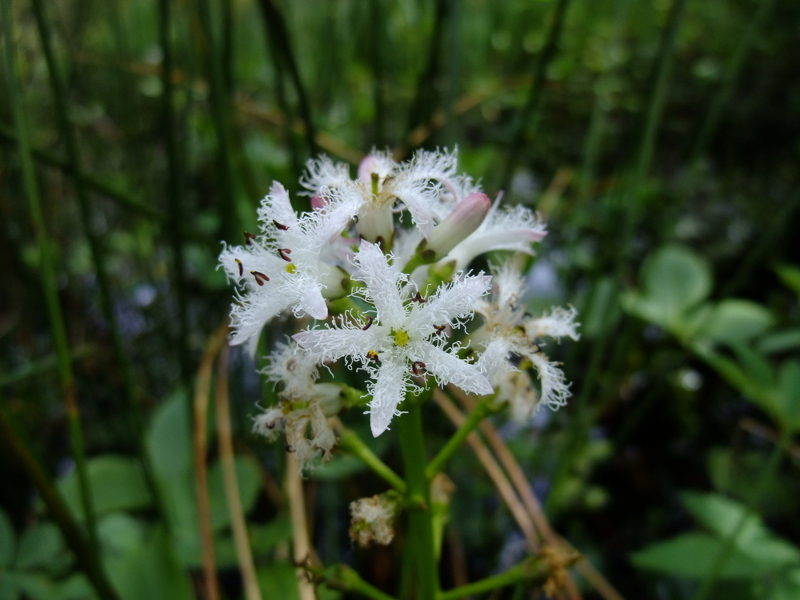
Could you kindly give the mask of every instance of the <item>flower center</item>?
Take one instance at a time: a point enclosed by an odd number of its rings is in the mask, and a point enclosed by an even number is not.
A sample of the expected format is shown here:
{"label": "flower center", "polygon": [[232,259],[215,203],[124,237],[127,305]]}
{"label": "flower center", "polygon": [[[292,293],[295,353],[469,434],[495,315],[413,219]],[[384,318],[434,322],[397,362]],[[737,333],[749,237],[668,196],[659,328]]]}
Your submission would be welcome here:
{"label": "flower center", "polygon": [[288,263],[285,269],[288,273],[292,274],[296,271],[296,267],[294,263]]}
{"label": "flower center", "polygon": [[404,347],[408,343],[409,339],[409,335],[406,331],[402,329],[396,330],[392,329],[390,332],[394,339],[394,343],[399,347]]}

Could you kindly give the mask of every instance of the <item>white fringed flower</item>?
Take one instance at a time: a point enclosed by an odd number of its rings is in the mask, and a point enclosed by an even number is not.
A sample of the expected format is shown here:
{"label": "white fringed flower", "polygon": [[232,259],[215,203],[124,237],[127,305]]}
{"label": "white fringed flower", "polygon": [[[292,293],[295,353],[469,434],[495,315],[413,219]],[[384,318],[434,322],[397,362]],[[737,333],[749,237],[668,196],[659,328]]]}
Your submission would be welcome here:
{"label": "white fringed flower", "polygon": [[[539,404],[544,404],[554,409],[564,405],[571,394],[563,373],[557,364],[550,361],[540,350],[541,338],[548,337],[557,340],[566,336],[578,341],[576,317],[578,312],[574,309],[553,308],[538,319],[524,313],[521,301],[525,291],[525,280],[507,263],[498,270],[494,277],[494,289],[491,300],[479,299],[475,309],[484,319],[484,325],[471,336],[472,341],[484,349],[477,365],[499,391],[498,401],[509,401],[515,418],[527,419],[534,413]],[[517,355],[528,361],[536,371],[540,380],[541,392],[538,396],[527,379],[515,373],[519,372],[510,361],[511,355]]]}
{"label": "white fringed flower", "polygon": [[361,163],[358,170],[358,178],[354,181],[350,179],[348,165],[334,164],[327,156],[310,160],[301,183],[313,197],[326,197],[336,192],[354,199],[359,204],[357,230],[362,237],[372,242],[382,239],[388,242],[392,239],[394,230],[393,214],[396,201],[410,212],[413,222],[425,239],[429,237],[436,222],[441,221],[455,204],[480,188],[473,183],[470,177],[457,174],[457,153],[418,151],[408,163],[397,164],[388,152],[380,152],[373,150]]}
{"label": "white fringed flower", "polygon": [[327,325],[325,329],[310,329],[295,335],[294,339],[318,361],[334,361],[344,357],[351,363],[356,360],[373,378],[368,388],[373,400],[369,403],[372,433],[376,437],[385,431],[396,414],[398,405],[403,399],[412,374],[431,373],[441,383],[451,383],[470,393],[487,394],[493,392],[490,383],[478,368],[457,356],[458,346],[453,344],[449,351],[444,350],[445,336],[441,334],[446,326],[460,324],[471,317],[475,302],[488,291],[491,278],[482,274],[461,276],[452,283],[440,286],[435,294],[425,300],[417,294],[412,297],[413,286],[405,285],[407,277],[392,267],[378,246],[363,240],[355,259],[356,273],[352,276],[367,286],[360,291],[363,298],[375,307],[375,316],[348,322],[342,317],[336,326]]}
{"label": "white fringed flower", "polygon": [[349,533],[352,540],[362,547],[366,547],[372,544],[386,545],[390,544],[394,537],[394,521],[402,507],[402,499],[397,492],[391,490],[382,494],[359,499],[350,503],[351,523]]}
{"label": "white fringed flower", "polygon": [[229,278],[238,284],[237,302],[231,309],[232,335],[230,344],[235,345],[247,342],[250,355],[254,354],[260,332],[266,323],[279,314],[289,309],[297,316],[307,314],[317,319],[323,319],[329,316],[325,298],[339,297],[345,293],[343,282],[347,276],[330,258],[338,255],[332,245],[354,216],[359,207],[350,198],[333,195],[322,209],[297,216],[291,206],[287,192],[281,184],[276,182],[259,210],[261,235],[248,237],[246,246],[226,247],[218,257]]}
{"label": "white fringed flower", "polygon": [[465,269],[476,256],[490,251],[503,250],[533,254],[532,245],[546,237],[546,225],[540,221],[537,215],[528,208],[520,205],[500,208],[502,196],[498,196],[486,217],[478,228],[452,250],[444,260],[455,260],[457,269]]}
{"label": "white fringed flower", "polygon": [[316,361],[309,355],[299,350],[295,344],[279,344],[270,357],[270,364],[262,371],[270,380],[283,385],[279,403],[254,419],[254,430],[271,440],[275,439],[280,432],[285,432],[287,450],[295,452],[302,470],[320,456],[323,461],[329,460],[337,439],[328,421],[328,417],[337,414],[341,408],[340,387],[331,383],[316,383],[318,375]]}

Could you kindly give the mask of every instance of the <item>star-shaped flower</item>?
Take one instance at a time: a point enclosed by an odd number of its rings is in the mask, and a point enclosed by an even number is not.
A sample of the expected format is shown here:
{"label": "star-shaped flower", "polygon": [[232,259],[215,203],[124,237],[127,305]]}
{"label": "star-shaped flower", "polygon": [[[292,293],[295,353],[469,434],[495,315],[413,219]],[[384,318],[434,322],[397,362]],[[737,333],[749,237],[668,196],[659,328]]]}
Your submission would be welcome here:
{"label": "star-shaped flower", "polygon": [[306,213],[299,217],[292,208],[287,191],[280,183],[274,182],[271,192],[263,201],[259,213],[261,235],[255,236],[247,234],[247,246],[226,247],[218,257],[229,277],[239,285],[237,300],[231,311],[232,332],[231,345],[247,342],[251,355],[255,352],[258,336],[265,324],[282,312],[291,308],[296,316],[307,314],[317,319],[327,318],[328,312],[325,297],[334,298],[345,294],[342,282],[347,276],[330,258],[337,253],[331,251],[331,244],[348,225],[358,208],[352,200],[334,195],[322,209]]}
{"label": "star-shaped flower", "polygon": [[408,163],[397,164],[388,152],[373,151],[360,163],[356,180],[350,180],[348,165],[335,164],[326,156],[307,162],[307,171],[301,182],[314,198],[325,198],[333,191],[350,196],[359,201],[357,228],[361,236],[371,241],[382,239],[387,242],[391,241],[394,229],[393,215],[396,200],[411,213],[412,220],[424,238],[429,237],[436,222],[441,220],[457,202],[480,189],[469,176],[457,174],[457,152],[418,151]]}
{"label": "star-shaped flower", "polygon": [[379,246],[363,240],[355,259],[356,272],[353,277],[366,285],[360,292],[365,300],[374,306],[376,314],[352,323],[341,317],[337,326],[327,326],[323,329],[310,329],[295,335],[294,339],[319,361],[334,361],[344,357],[351,363],[356,360],[372,377],[368,390],[372,397],[369,407],[372,434],[377,437],[387,429],[405,395],[407,385],[411,383],[411,375],[433,374],[440,384],[451,383],[470,393],[489,394],[493,391],[488,379],[476,366],[458,357],[458,345],[454,344],[447,350],[442,349],[446,342],[444,332],[447,326],[456,325],[471,317],[475,302],[488,291],[492,277],[481,274],[461,276],[449,285],[442,285],[433,296],[423,299],[412,285],[404,285],[408,278],[391,266]]}
{"label": "star-shaped flower", "polygon": [[[504,399],[511,401],[515,417],[529,418],[541,403],[554,408],[564,405],[571,394],[563,372],[556,363],[550,361],[539,347],[541,338],[549,337],[557,340],[566,336],[576,341],[580,338],[575,320],[577,312],[574,308],[566,309],[555,307],[537,319],[524,312],[524,306],[521,302],[526,288],[524,279],[507,263],[494,274],[494,291],[491,300],[479,299],[475,309],[484,319],[484,325],[471,336],[471,341],[484,349],[477,363],[495,387],[512,395]],[[522,377],[513,374],[516,369],[509,360],[511,355],[521,356],[528,360],[538,373],[541,386],[541,395],[538,403],[534,391]]]}

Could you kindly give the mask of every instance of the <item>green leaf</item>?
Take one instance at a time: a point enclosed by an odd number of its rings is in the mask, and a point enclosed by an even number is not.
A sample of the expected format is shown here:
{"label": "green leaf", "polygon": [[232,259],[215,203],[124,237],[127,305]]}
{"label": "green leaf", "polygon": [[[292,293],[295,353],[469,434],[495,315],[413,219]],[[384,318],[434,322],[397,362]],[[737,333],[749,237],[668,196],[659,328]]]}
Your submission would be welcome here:
{"label": "green leaf", "polygon": [[3,570],[0,570],[0,600],[18,600],[19,594],[17,587],[14,582],[14,573],[7,572]]}
{"label": "green leaf", "polygon": [[279,517],[265,524],[256,524],[248,526],[248,533],[254,557],[263,556],[270,552],[280,543],[291,540],[292,536],[292,524],[289,518],[283,517]]}
{"label": "green leaf", "polygon": [[715,305],[696,335],[708,338],[718,343],[745,342],[762,333],[773,324],[773,318],[769,311],[760,305],[749,301],[736,299],[726,299]]}
{"label": "green leaf", "polygon": [[[252,509],[260,489],[261,474],[259,464],[250,456],[236,456],[234,460],[237,481],[242,508],[245,515]],[[209,495],[212,527],[214,531],[218,531],[230,525],[230,518],[221,463],[217,461],[209,469],[208,475]]]}
{"label": "green leaf", "polygon": [[185,392],[180,390],[159,406],[153,415],[147,435],[147,446],[154,470],[158,478],[164,482],[168,482],[176,477],[182,477],[192,472],[192,446],[191,429],[189,419],[189,407]]}
{"label": "green leaf", "polygon": [[96,596],[92,587],[86,578],[83,574],[76,574],[63,581],[58,583],[53,596],[53,600],[94,600]]}
{"label": "green leaf", "polygon": [[0,508],[0,569],[10,566],[13,559],[16,545],[15,534],[12,524],[5,511]]}
{"label": "green leaf", "polygon": [[617,282],[612,277],[602,277],[594,286],[593,292],[589,300],[587,309],[582,314],[582,325],[581,330],[582,334],[589,338],[594,338],[613,327],[619,316],[619,292]]}
{"label": "green leaf", "polygon": [[775,270],[785,285],[800,295],[800,268],[792,265],[782,265],[775,268]]}
{"label": "green leaf", "polygon": [[[152,505],[152,499],[139,461],[133,458],[114,455],[103,455],[88,461],[87,472],[95,510],[98,516],[123,510],[134,510],[147,508]],[[82,519],[84,518],[82,501],[77,473],[73,472],[59,481],[58,488],[71,510]]]}
{"label": "green leaf", "polygon": [[683,314],[706,298],[710,291],[712,281],[710,267],[705,261],[687,249],[679,246],[667,246],[658,250],[645,264],[642,278],[644,295],[650,314],[656,318],[655,322],[668,327],[678,324]]}
{"label": "green leaf", "polygon": [[[692,579],[702,579],[709,573],[723,547],[721,542],[711,535],[700,533],[688,533],[649,546],[631,555],[630,559],[637,568]],[[761,575],[761,571],[755,567],[750,559],[737,550],[734,550],[719,573],[719,579],[737,579],[741,580],[754,579]]]}
{"label": "green leaf", "polygon": [[118,560],[108,562],[108,572],[114,586],[122,600],[190,600],[194,597],[189,576],[175,556],[165,532],[159,528],[154,531],[145,542],[137,546],[129,554]]}
{"label": "green leaf", "polygon": [[800,363],[796,360],[788,360],[782,366],[779,377],[779,392],[778,404],[776,407],[781,423],[786,427],[795,430],[800,429]]}
{"label": "green leaf", "polygon": [[105,516],[98,522],[98,536],[100,540],[104,557],[125,556],[133,552],[143,544],[146,538],[147,528],[141,520],[124,513],[118,513]]}
{"label": "green leaf", "polygon": [[37,567],[46,567],[61,564],[60,555],[64,546],[61,534],[57,526],[51,522],[40,523],[25,531],[20,540],[15,566],[18,569],[27,569]]}
{"label": "green leaf", "polygon": [[297,584],[295,568],[290,564],[286,563],[272,563],[260,567],[257,572],[257,578],[260,590],[269,590],[270,598],[279,598],[282,600],[299,600],[299,596]]}
{"label": "green leaf", "polygon": [[784,352],[800,348],[800,329],[790,329],[775,332],[764,336],[757,342],[756,349],[760,354],[768,354]]}
{"label": "green leaf", "polygon": [[764,595],[765,600],[797,600],[800,596],[800,568],[787,571],[781,574],[773,584],[765,597]]}
{"label": "green leaf", "polygon": [[18,572],[7,573],[8,578],[11,582],[14,588],[20,592],[26,600],[52,600],[54,593],[54,588],[53,584],[50,580],[39,574],[34,574]]}
{"label": "green leaf", "polygon": [[731,342],[729,345],[734,352],[752,385],[763,390],[768,390],[774,387],[775,375],[771,364],[765,357],[758,353],[745,343],[737,342]]}

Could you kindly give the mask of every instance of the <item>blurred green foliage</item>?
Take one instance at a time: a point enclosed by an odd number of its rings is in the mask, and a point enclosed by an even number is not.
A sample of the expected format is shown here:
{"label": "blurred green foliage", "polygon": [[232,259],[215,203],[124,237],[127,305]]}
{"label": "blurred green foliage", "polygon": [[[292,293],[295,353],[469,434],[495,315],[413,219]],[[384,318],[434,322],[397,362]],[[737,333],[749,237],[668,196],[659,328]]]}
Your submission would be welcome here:
{"label": "blurred green foliage", "polygon": [[[241,231],[256,228],[255,207],[275,179],[295,191],[303,162],[318,150],[354,164],[373,146],[408,155],[417,147],[458,146],[462,170],[483,180],[487,192],[537,206],[551,231],[533,267],[531,308],[571,302],[581,311],[583,342],[547,352],[562,359],[575,395],[569,407],[522,428],[495,419],[557,530],[588,556],[627,598],[795,598],[798,594],[798,452],[792,437],[800,426],[800,254],[792,234],[800,229],[800,69],[796,60],[800,5],[781,0],[653,1],[449,0],[223,1],[210,4],[209,24],[201,16],[203,2],[70,0],[46,6],[46,26],[67,98],[55,99],[31,2],[7,1],[13,23],[14,66],[30,135],[48,239],[40,242],[26,199],[13,102],[6,80],[0,87],[0,385],[1,399],[78,520],[84,515],[41,276],[44,255],[55,258],[54,285],[66,325],[100,545],[113,584],[123,598],[190,598],[200,561],[188,405],[203,345],[228,311],[230,292],[215,264],[221,241],[239,244]],[[287,544],[292,535],[286,507],[264,481],[283,478],[283,449],[250,436],[251,417],[273,397],[246,356],[236,351],[231,363],[232,413],[241,493],[264,598],[296,595]],[[21,462],[8,460],[0,468],[0,598],[88,598],[92,592],[51,518],[45,515]],[[459,557],[472,580],[512,564],[525,552],[515,525],[473,455],[464,451],[447,470],[457,487],[444,546],[444,584],[455,581]],[[378,586],[395,583],[400,562],[398,549],[356,550],[347,541],[347,502],[384,488],[350,456],[339,455],[305,482],[316,549],[327,562],[347,561]],[[209,483],[218,566],[227,598],[241,597],[224,493],[212,442]],[[432,405],[425,420],[437,449],[453,429]],[[81,154],[77,167],[70,161],[58,108],[65,109]],[[372,448],[391,466],[399,460],[382,437]],[[90,219],[80,212],[75,182],[89,195]],[[344,415],[348,426],[366,432],[362,414]],[[261,347],[285,336],[277,322]],[[87,231],[100,241],[100,254],[93,252]],[[108,291],[115,324],[102,304]],[[599,597],[582,581],[586,597]]]}

